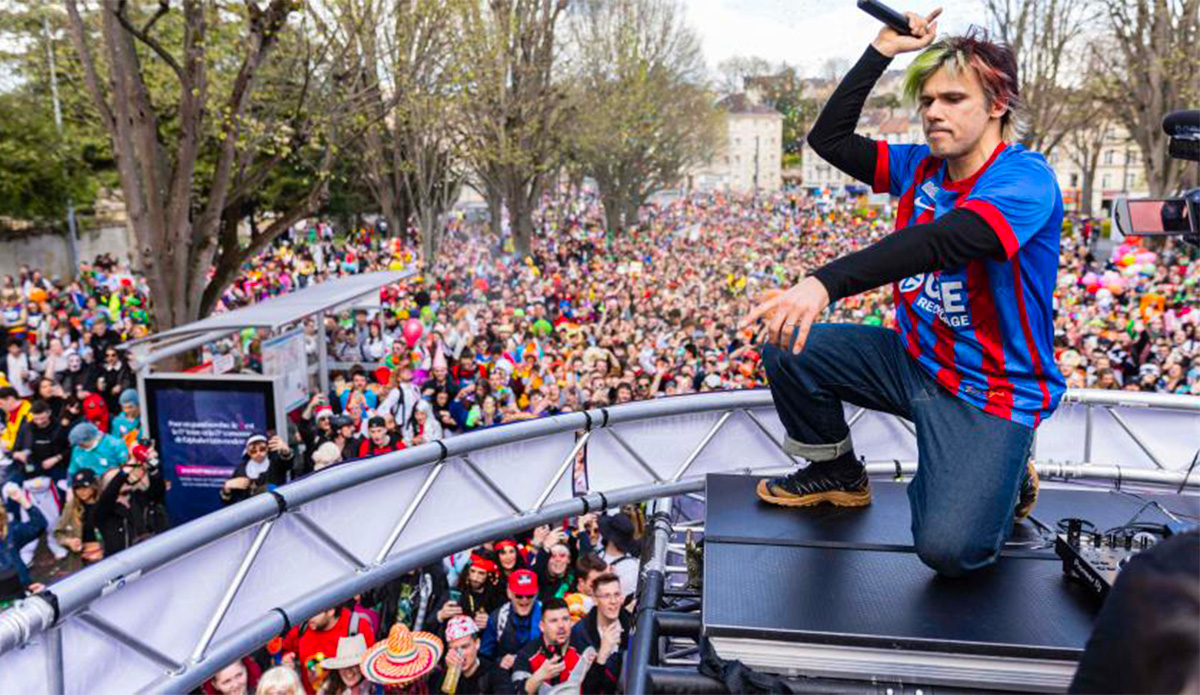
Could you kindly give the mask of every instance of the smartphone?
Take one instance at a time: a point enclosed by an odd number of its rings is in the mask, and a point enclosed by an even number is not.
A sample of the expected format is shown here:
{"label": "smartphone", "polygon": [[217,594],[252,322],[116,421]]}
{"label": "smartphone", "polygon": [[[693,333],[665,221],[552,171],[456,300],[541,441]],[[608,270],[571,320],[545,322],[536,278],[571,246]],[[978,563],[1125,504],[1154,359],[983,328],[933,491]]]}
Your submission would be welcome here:
{"label": "smartphone", "polygon": [[460,590],[455,589],[451,589],[449,593],[450,600],[456,603],[456,604],[461,602],[462,594]]}
{"label": "smartphone", "polygon": [[877,0],[857,0],[857,7],[887,25],[902,35],[912,36],[907,18],[901,13]]}

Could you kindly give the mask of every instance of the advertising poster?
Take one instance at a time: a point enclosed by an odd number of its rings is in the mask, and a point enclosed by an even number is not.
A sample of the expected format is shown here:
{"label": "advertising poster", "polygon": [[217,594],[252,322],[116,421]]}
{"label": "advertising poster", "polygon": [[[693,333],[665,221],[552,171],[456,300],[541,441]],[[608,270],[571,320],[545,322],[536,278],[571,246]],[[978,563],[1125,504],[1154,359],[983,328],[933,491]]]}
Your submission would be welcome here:
{"label": "advertising poster", "polygon": [[282,375],[284,379],[283,385],[284,409],[288,412],[306,406],[308,399],[308,364],[303,329],[298,329],[262,342],[262,374],[267,375]]}
{"label": "advertising poster", "polygon": [[[574,497],[586,496],[589,491],[587,449],[587,442],[577,452],[572,468],[572,492]],[[575,431],[575,438],[576,442],[585,435],[583,431]]]}
{"label": "advertising poster", "polygon": [[165,479],[168,483],[167,508],[173,525],[178,525],[220,508],[219,489],[241,460],[246,439],[254,432],[264,433],[275,430],[274,379],[199,377],[185,378],[180,375],[152,375],[144,380],[148,418],[151,436],[156,442]]}

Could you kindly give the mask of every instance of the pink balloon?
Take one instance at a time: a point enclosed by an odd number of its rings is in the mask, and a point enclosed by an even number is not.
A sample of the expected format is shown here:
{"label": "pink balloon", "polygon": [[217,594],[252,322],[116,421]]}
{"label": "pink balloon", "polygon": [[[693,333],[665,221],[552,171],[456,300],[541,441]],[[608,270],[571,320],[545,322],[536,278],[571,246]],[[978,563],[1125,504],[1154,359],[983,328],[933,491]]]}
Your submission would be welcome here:
{"label": "pink balloon", "polygon": [[423,332],[423,326],[420,320],[416,318],[410,318],[405,322],[402,333],[405,341],[409,348],[414,347],[419,340]]}

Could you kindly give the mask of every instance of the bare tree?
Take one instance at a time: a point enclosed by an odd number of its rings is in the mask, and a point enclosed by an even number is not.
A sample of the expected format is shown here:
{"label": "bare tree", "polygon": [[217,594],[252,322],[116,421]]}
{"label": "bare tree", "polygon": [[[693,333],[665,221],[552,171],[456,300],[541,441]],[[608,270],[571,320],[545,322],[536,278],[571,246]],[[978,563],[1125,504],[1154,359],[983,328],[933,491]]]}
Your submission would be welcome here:
{"label": "bare tree", "polygon": [[[294,223],[315,210],[324,196],[341,131],[338,102],[328,97],[337,62],[309,40],[305,30],[288,30],[297,5],[290,0],[273,0],[264,6],[248,0],[238,16],[208,0],[182,0],[176,9],[166,0],[141,13],[124,0],[101,0],[97,11],[81,13],[79,0],[66,0],[71,35],[90,96],[112,142],[127,213],[137,241],[137,259],[149,282],[157,327],[164,330],[209,313],[243,264]],[[256,231],[246,246],[237,237],[238,210],[277,168],[300,156],[310,168],[307,186],[267,227]],[[259,91],[270,91],[271,102],[255,100]]]}
{"label": "bare tree", "polygon": [[770,62],[763,58],[756,56],[735,56],[719,62],[716,67],[717,77],[716,90],[723,96],[744,92],[746,79],[775,73]]}
{"label": "bare tree", "polygon": [[845,74],[849,71],[850,65],[847,59],[839,57],[830,57],[823,61],[819,73],[822,78],[834,84],[838,83]]}
{"label": "bare tree", "polygon": [[457,198],[462,178],[457,120],[461,112],[464,76],[453,48],[461,35],[454,20],[463,0],[340,0],[345,40],[352,43],[363,83],[371,85],[373,121],[361,144],[365,179],[394,234],[405,232],[410,218],[415,215],[426,267],[433,263],[440,244],[446,214]]}
{"label": "bare tree", "polygon": [[1022,99],[1026,106],[1019,140],[1029,148],[1047,155],[1064,140],[1069,130],[1070,88],[1068,79],[1077,68],[1079,55],[1085,33],[1098,20],[1095,3],[1088,0],[984,0],[991,26],[998,37],[1013,49],[1017,59]]}
{"label": "bare tree", "polygon": [[1064,147],[1072,161],[1081,170],[1079,212],[1087,217],[1093,214],[1092,201],[1094,197],[1096,175],[1102,150],[1113,133],[1111,117],[1105,108],[1093,99],[1091,103],[1078,106],[1082,111],[1090,113],[1092,117],[1088,122],[1079,122],[1078,126],[1070,129]]}
{"label": "bare tree", "polygon": [[464,86],[466,98],[464,132],[473,175],[487,196],[495,225],[499,224],[499,202],[502,197],[510,216],[515,250],[520,254],[529,254],[533,232],[533,214],[545,183],[558,168],[563,146],[563,131],[568,112],[564,91],[554,82],[557,46],[556,29],[568,0],[475,0],[465,3],[458,17],[464,32],[457,48],[470,71]]}
{"label": "bare tree", "polygon": [[1185,164],[1170,159],[1167,152],[1167,137],[1161,129],[1162,117],[1175,110],[1193,107],[1200,101],[1200,0],[1102,0],[1110,40],[1096,43],[1092,51],[1101,69],[1097,75],[1105,103],[1141,150],[1146,179],[1153,196],[1172,194],[1179,187]]}
{"label": "bare tree", "polygon": [[583,171],[597,181],[610,234],[636,223],[638,210],[650,195],[677,182],[687,168],[710,158],[719,138],[720,116],[703,86],[704,64],[697,37],[684,23],[678,6],[668,0],[584,0],[572,25],[573,46],[577,52],[572,82],[579,91],[577,115],[573,123],[571,149]]}

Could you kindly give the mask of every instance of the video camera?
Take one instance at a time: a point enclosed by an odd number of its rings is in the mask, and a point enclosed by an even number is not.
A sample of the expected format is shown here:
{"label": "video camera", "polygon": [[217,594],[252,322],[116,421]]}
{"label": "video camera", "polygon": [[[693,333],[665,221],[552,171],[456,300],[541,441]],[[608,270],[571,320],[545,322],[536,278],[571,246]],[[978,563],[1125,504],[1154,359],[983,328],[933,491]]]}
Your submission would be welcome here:
{"label": "video camera", "polygon": [[[1114,240],[1120,241],[1123,236],[1180,236],[1189,243],[1200,246],[1200,187],[1186,192],[1181,197],[1165,199],[1131,199],[1123,197],[1116,200],[1112,209]],[[1200,162],[1200,110],[1184,110],[1170,113],[1163,119],[1163,130],[1169,137],[1168,154],[1175,159]]]}

